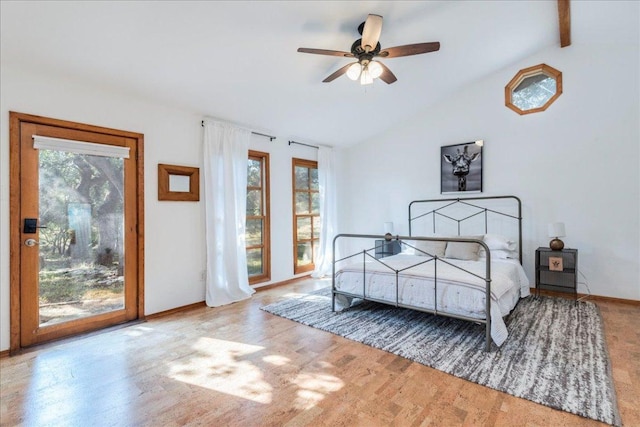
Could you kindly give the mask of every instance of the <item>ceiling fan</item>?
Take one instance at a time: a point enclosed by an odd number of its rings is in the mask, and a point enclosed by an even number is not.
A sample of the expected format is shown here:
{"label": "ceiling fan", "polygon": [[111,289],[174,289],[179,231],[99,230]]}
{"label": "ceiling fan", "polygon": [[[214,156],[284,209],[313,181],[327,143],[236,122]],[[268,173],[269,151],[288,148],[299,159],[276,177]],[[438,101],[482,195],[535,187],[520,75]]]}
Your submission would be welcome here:
{"label": "ceiling fan", "polygon": [[426,53],[440,50],[440,42],[419,43],[393,47],[382,50],[379,42],[382,26],[382,16],[374,14],[369,14],[366,20],[358,27],[358,31],[362,37],[352,44],[350,52],[309,48],[298,48],[297,52],[354,58],[358,61],[351,63],[339,69],[323,80],[323,82],[330,82],[346,73],[349,78],[354,81],[359,79],[362,85],[371,84],[376,77],[388,84],[393,83],[398,80],[388,67],[373,58],[392,58]]}

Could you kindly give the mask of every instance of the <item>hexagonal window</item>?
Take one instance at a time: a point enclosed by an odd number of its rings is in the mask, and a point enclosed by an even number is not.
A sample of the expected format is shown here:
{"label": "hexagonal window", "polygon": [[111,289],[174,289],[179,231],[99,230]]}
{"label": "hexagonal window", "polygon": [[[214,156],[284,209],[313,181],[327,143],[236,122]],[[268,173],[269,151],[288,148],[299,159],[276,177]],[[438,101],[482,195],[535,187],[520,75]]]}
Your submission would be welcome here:
{"label": "hexagonal window", "polygon": [[562,73],[559,71],[545,64],[540,64],[535,66],[520,70],[505,88],[505,105],[519,114],[528,114],[546,110],[562,93]]}

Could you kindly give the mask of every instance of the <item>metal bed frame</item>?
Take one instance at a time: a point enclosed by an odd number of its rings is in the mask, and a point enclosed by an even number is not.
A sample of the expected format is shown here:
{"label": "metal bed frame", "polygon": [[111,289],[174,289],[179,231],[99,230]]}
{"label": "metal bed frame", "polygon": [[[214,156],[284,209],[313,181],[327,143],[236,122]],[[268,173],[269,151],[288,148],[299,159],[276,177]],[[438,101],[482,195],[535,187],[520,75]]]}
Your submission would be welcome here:
{"label": "metal bed frame", "polygon": [[[436,233],[436,218],[440,218],[457,223],[458,236],[460,236],[460,224],[480,215],[484,215],[484,234],[488,234],[488,215],[497,215],[516,220],[518,224],[518,242],[519,260],[522,265],[522,226],[521,201],[517,196],[507,196],[480,197],[416,200],[409,203],[409,236],[364,234],[337,234],[333,240],[332,291],[332,311],[335,311],[335,299],[338,294],[386,304],[469,321],[485,324],[485,351],[489,352],[491,348],[491,257],[489,247],[481,240],[457,237],[421,237],[412,235],[412,223],[417,220],[431,215],[433,219],[433,232]],[[485,281],[485,319],[480,319],[439,311],[437,304],[437,295],[438,283],[437,266],[439,262],[444,263]],[[411,247],[427,255],[425,260],[399,270],[395,269],[371,254],[376,248],[368,248],[339,259],[335,258],[337,241],[342,238],[375,239],[384,240],[383,245],[394,240],[403,245]],[[482,246],[486,253],[485,276],[483,277],[449,262],[444,258],[429,254],[405,242],[404,240],[476,243]],[[432,309],[401,303],[399,299],[399,280],[401,273],[409,269],[430,262],[434,262],[434,308]],[[366,264],[367,258],[379,263],[395,273],[395,302],[366,296]],[[335,283],[336,273],[336,264],[359,255],[363,256],[363,280],[362,295],[338,290]],[[482,201],[492,201],[500,199],[507,199],[515,204],[517,215],[499,211],[471,202]],[[457,219],[443,211],[457,204],[462,204],[466,208],[471,209],[472,213]],[[415,216],[412,213],[412,208],[417,205],[429,203],[444,205]]]}

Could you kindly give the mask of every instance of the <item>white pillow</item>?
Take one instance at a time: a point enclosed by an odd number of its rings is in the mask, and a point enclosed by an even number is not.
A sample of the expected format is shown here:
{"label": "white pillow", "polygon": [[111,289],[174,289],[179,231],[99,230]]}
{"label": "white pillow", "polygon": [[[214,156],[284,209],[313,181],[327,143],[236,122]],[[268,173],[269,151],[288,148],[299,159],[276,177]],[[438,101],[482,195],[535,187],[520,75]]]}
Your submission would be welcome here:
{"label": "white pillow", "polygon": [[484,242],[489,248],[491,250],[497,249],[498,250],[506,250],[513,251],[517,249],[517,242],[510,240],[506,237],[494,234],[486,234],[482,237]]}
{"label": "white pillow", "polygon": [[[478,253],[481,247],[479,243],[456,242],[448,241],[447,244],[445,254],[445,258],[450,258],[464,260],[477,260],[479,256]],[[481,240],[484,238],[481,236],[457,236],[460,238],[473,239],[477,240]]]}
{"label": "white pillow", "polygon": [[401,253],[410,255],[414,255],[416,251],[415,251],[414,247],[416,242],[413,240],[402,240],[401,247]]}
{"label": "white pillow", "polygon": [[428,255],[441,257],[445,257],[445,249],[447,245],[447,241],[423,241],[419,240],[414,242],[414,246],[416,247],[415,255],[422,256],[428,256]]}
{"label": "white pillow", "polygon": [[[503,236],[495,234],[484,234],[483,239],[484,243],[488,246],[491,251],[494,258],[500,258],[501,254],[493,255],[494,250],[517,251],[517,242],[513,241]],[[483,258],[486,257],[484,247],[480,247],[479,253],[479,257]],[[517,254],[514,258],[518,258]],[[513,258],[513,256],[509,256],[509,258]]]}
{"label": "white pillow", "polygon": [[[519,255],[517,251],[500,250],[496,249],[497,250],[490,250],[491,255],[492,259],[518,259]],[[479,258],[486,258],[485,251],[481,249],[481,250],[478,255]]]}

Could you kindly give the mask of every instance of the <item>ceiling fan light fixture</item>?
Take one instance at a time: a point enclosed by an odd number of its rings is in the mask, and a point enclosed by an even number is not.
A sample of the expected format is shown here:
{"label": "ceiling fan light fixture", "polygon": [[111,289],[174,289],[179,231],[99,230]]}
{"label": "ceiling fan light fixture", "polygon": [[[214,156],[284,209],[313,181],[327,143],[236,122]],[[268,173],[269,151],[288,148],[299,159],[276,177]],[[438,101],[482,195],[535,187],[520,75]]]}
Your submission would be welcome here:
{"label": "ceiling fan light fixture", "polygon": [[361,74],[360,79],[360,84],[363,85],[373,84],[373,79],[370,72],[369,73],[368,67],[364,67]]}
{"label": "ceiling fan light fixture", "polygon": [[378,78],[382,75],[383,71],[383,69],[379,62],[375,61],[371,61],[368,65],[367,68],[372,78],[373,79]]}
{"label": "ceiling fan light fixture", "polygon": [[362,71],[362,67],[360,63],[356,62],[355,62],[348,68],[346,73],[348,78],[354,81],[358,80],[358,79],[361,75]]}

